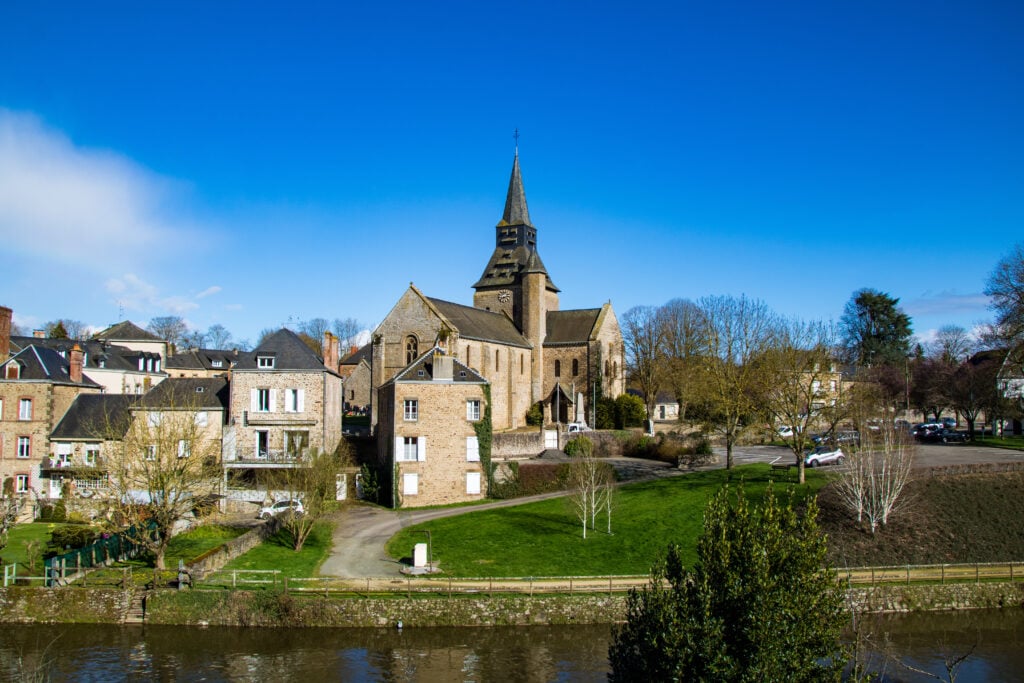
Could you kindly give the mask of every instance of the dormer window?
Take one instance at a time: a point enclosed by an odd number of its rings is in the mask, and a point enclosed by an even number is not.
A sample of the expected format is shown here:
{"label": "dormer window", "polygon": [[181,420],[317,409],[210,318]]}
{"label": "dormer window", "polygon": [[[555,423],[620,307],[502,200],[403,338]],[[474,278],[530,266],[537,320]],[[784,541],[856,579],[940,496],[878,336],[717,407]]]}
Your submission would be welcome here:
{"label": "dormer window", "polygon": [[274,356],[260,355],[262,356],[257,356],[257,367],[261,369],[273,369],[275,366],[275,360]]}
{"label": "dormer window", "polygon": [[223,366],[223,361],[219,360],[213,360],[210,365],[214,368],[222,368]]}
{"label": "dormer window", "polygon": [[13,361],[8,363],[6,367],[6,379],[19,379],[21,372],[21,363],[17,361]]}

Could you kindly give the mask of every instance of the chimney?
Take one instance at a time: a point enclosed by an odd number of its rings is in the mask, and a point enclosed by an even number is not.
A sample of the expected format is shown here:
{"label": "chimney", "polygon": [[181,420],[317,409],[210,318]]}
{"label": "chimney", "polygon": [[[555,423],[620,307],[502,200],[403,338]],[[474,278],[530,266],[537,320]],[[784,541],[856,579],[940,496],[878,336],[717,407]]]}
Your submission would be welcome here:
{"label": "chimney", "polygon": [[359,350],[359,347],[355,345],[351,345],[349,349],[349,351],[347,355],[351,355],[355,353]]}
{"label": "chimney", "polygon": [[76,343],[71,350],[69,355],[70,373],[71,382],[81,383],[83,379],[84,354],[80,346]]}
{"label": "chimney", "polygon": [[45,339],[46,337],[46,331],[37,329],[38,330],[33,330],[33,337],[39,339]]}
{"label": "chimney", "polygon": [[332,354],[334,363],[332,370],[336,372],[340,371],[340,343],[341,341],[339,337],[335,336],[333,338],[333,350]]}
{"label": "chimney", "polygon": [[433,381],[453,381],[453,361],[452,357],[445,355],[441,350],[435,350],[433,357]]}
{"label": "chimney", "polygon": [[10,342],[13,311],[9,308],[0,306],[0,362],[6,361],[10,353]]}
{"label": "chimney", "polygon": [[323,355],[325,367],[333,371],[337,372],[338,366],[338,362],[334,355],[337,348],[334,342],[334,335],[329,331],[325,331],[323,343]]}

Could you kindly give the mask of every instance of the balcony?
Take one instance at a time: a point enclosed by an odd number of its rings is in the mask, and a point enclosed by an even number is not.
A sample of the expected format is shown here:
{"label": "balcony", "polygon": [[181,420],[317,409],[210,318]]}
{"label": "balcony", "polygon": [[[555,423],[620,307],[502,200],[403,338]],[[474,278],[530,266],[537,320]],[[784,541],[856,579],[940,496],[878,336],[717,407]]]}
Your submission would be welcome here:
{"label": "balcony", "polygon": [[41,475],[48,478],[51,474],[58,474],[63,473],[72,476],[80,475],[95,476],[106,473],[107,467],[103,458],[97,458],[94,464],[86,464],[76,457],[45,457],[41,464]]}
{"label": "balcony", "polygon": [[238,451],[225,454],[224,464],[226,468],[291,468],[302,466],[306,459],[306,452],[298,453],[272,449],[263,451],[258,454],[252,451]]}

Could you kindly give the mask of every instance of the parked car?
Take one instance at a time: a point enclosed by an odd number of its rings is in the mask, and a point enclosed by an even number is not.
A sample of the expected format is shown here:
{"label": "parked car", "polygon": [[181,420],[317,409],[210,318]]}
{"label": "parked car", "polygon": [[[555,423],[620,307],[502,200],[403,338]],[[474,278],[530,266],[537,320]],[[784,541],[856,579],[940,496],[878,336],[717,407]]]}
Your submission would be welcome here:
{"label": "parked car", "polygon": [[919,441],[931,443],[963,443],[967,441],[970,436],[965,432],[961,432],[951,429],[943,428],[936,430],[924,431],[916,436]]}
{"label": "parked car", "polygon": [[579,433],[583,432],[592,431],[584,422],[571,422],[567,424],[567,429],[568,433]]}
{"label": "parked car", "polygon": [[944,425],[940,422],[927,422],[925,423],[920,423],[914,426],[910,433],[916,437],[920,437],[924,434],[937,431],[943,429]]}
{"label": "parked car", "polygon": [[840,447],[819,446],[806,454],[804,461],[806,466],[813,468],[823,465],[832,464],[841,465],[845,459],[845,455]]}
{"label": "parked car", "polygon": [[790,426],[779,426],[776,431],[777,435],[782,438],[790,438],[795,434],[794,429]]}
{"label": "parked car", "polygon": [[276,515],[286,512],[290,512],[296,515],[301,515],[305,512],[301,501],[297,500],[284,500],[276,502],[269,506],[261,508],[257,516],[260,519],[267,520]]}
{"label": "parked car", "polygon": [[815,435],[812,439],[815,444],[819,446],[825,446],[830,445],[839,446],[843,445],[854,446],[860,446],[861,441],[859,432],[855,430],[847,430],[838,432]]}
{"label": "parked car", "polygon": [[957,426],[957,420],[952,417],[944,417],[939,421],[948,429],[955,430]]}

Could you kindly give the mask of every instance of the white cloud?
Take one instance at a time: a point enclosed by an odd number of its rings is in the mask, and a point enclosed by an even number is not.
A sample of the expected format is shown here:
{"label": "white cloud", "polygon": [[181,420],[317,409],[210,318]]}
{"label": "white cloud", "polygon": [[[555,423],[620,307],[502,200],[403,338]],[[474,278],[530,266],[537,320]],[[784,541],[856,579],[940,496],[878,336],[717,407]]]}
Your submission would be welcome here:
{"label": "white cloud", "polygon": [[987,308],[991,299],[982,293],[960,294],[948,291],[934,292],[926,291],[919,298],[906,302],[903,307],[905,312],[912,317],[944,314],[953,315],[968,313],[982,314]]}
{"label": "white cloud", "polygon": [[209,287],[201,292],[195,295],[195,299],[201,299],[214,294],[218,293],[223,289],[219,286],[214,285]]}
{"label": "white cloud", "polygon": [[158,176],[119,154],[77,146],[63,134],[47,127],[35,117],[0,108],[0,232],[7,248],[48,261],[84,265],[100,272],[114,272],[132,258],[145,253],[157,253],[157,245],[169,243],[171,235],[192,231],[190,226],[171,217],[172,194],[176,194],[175,181]]}
{"label": "white cloud", "polygon": [[222,290],[220,286],[211,286],[194,295],[163,295],[156,286],[143,280],[133,273],[126,273],[120,277],[108,279],[105,284],[106,290],[123,309],[150,313],[154,311],[182,315],[200,307],[198,301]]}

